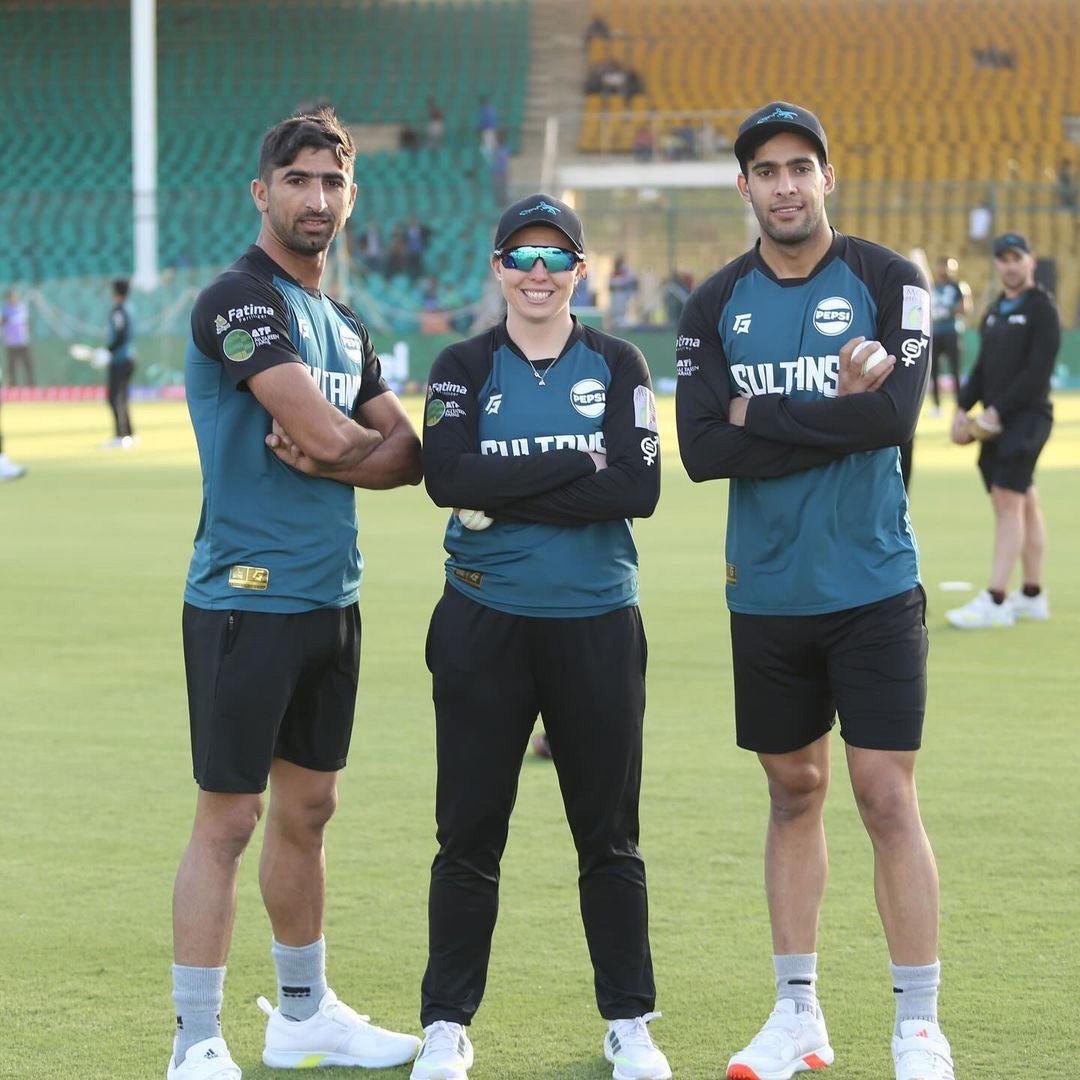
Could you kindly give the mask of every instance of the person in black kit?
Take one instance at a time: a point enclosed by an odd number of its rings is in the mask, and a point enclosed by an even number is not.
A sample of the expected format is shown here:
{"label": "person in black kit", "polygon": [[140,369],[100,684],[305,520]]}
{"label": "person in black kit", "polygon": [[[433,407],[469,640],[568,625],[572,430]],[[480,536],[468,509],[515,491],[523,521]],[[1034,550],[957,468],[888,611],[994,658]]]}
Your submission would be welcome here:
{"label": "person in black kit", "polygon": [[438,852],[432,865],[429,901],[429,958],[422,985],[423,1046],[412,1070],[412,1080],[465,1080],[474,1055],[466,1030],[482,1000],[498,906],[499,871],[522,762],[537,715],[542,715],[578,857],[581,912],[594,972],[597,1004],[609,1027],[602,1048],[616,1079],[667,1080],[672,1071],[646,1026],[657,1015],[648,930],[645,867],[637,842],[647,647],[638,602],[637,557],[630,518],[650,516],[659,498],[660,470],[655,404],[648,367],[636,346],[578,322],[569,312],[573,290],[586,271],[582,223],[570,206],[541,192],[508,207],[498,224],[491,264],[507,304],[506,321],[439,354],[431,370],[422,454],[428,493],[438,506],[453,508],[445,533],[447,581],[427,636],[426,659],[433,676],[438,768],[436,799]]}
{"label": "person in black kit", "polygon": [[938,259],[937,270],[931,290],[933,325],[930,386],[934,415],[940,415],[940,403],[939,380],[941,360],[945,360],[953,377],[955,392],[959,394],[961,379],[961,336],[965,328],[964,317],[971,312],[971,291],[966,282],[958,280],[958,263],[955,258],[943,256]]}
{"label": "person in black kit", "polygon": [[117,448],[128,449],[136,442],[131,423],[129,409],[130,382],[135,368],[134,334],[132,314],[128,299],[130,284],[127,279],[116,279],[112,286],[113,305],[109,315],[109,329],[106,347],[110,355],[107,371],[107,399],[113,415],[115,432],[114,437],[103,443],[102,448],[109,449]]}
{"label": "person in black kit", "polygon": [[[959,444],[981,441],[978,468],[993,505],[996,525],[989,587],[964,606],[947,612],[948,622],[964,630],[1013,625],[1019,619],[1049,619],[1048,599],[1041,586],[1046,529],[1034,481],[1035,467],[1054,423],[1049,384],[1061,341],[1060,317],[1051,298],[1035,282],[1035,258],[1025,236],[1006,232],[993,241],[994,265],[1004,289],[985,314],[980,327],[980,349],[974,368],[960,392],[950,437]],[[1006,596],[1011,575],[1019,560],[1022,570],[1021,588]],[[980,401],[985,408],[977,418],[967,414]]]}

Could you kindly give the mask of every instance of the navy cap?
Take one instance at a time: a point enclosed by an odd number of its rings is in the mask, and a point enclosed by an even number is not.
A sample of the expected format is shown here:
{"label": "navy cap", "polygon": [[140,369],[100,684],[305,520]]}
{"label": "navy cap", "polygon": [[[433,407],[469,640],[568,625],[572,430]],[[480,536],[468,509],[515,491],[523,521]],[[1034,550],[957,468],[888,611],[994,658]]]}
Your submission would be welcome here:
{"label": "navy cap", "polygon": [[999,257],[1008,251],[1017,251],[1024,254],[1031,254],[1031,248],[1026,238],[1019,233],[1009,232],[999,236],[993,241],[992,252],[994,257]]}
{"label": "navy cap", "polygon": [[760,108],[743,121],[738,130],[733,149],[741,168],[745,169],[747,160],[757,147],[779,132],[788,131],[806,136],[819,147],[823,163],[828,161],[827,140],[823,126],[815,115],[804,107],[781,101],[777,101]]}
{"label": "navy cap", "polygon": [[584,252],[584,238],[582,222],[573,209],[566,203],[548,194],[540,193],[519,200],[505,210],[499,221],[494,240],[494,249],[500,250],[511,235],[529,224],[547,224],[561,231],[579,254]]}

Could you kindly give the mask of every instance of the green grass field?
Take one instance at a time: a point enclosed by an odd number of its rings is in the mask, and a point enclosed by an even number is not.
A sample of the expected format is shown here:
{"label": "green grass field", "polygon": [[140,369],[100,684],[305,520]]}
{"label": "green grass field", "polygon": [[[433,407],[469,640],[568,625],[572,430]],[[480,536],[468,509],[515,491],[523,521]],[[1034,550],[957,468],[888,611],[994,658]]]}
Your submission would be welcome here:
{"label": "green grass field", "polygon": [[[172,1029],[170,893],[194,805],[179,636],[181,593],[200,503],[194,444],[183,405],[135,403],[141,445],[129,454],[96,449],[110,432],[105,404],[5,404],[2,416],[7,453],[30,467],[28,478],[0,486],[0,761],[0,1077],[40,1080],[146,1080],[163,1076]],[[993,523],[968,449],[947,445],[944,420],[925,419],[916,446],[913,507],[930,604],[931,692],[919,781],[924,815],[943,879],[942,1015],[962,1080],[1031,1076],[1061,1079],[1077,1075],[1080,887],[1076,649],[1080,633],[1080,397],[1058,396],[1058,424],[1039,473],[1050,536],[1051,623],[968,635],[945,626],[943,611],[968,596],[939,590],[941,580],[986,581]],[[690,485],[677,461],[671,401],[661,411],[666,460],[660,510],[638,526],[650,660],[642,841],[649,871],[654,959],[663,1019],[652,1028],[680,1080],[721,1077],[728,1056],[753,1035],[772,1003],[772,973],[761,864],[766,805],[763,777],[753,757],[734,748],[722,552],[726,484]],[[428,617],[441,588],[443,512],[431,506],[422,488],[358,495],[365,562],[363,667],[352,762],[342,776],[340,810],[329,832],[328,974],[341,996],[382,1023],[415,1030],[426,939],[426,890],[433,840],[433,719],[422,649]],[[473,1080],[599,1080],[608,1076],[577,908],[575,861],[550,762],[527,756],[503,877],[502,905],[487,996],[472,1031],[477,1054]],[[839,739],[828,817],[831,875],[820,935],[819,987],[837,1054],[832,1080],[881,1080],[892,1075],[888,1047],[893,1008],[885,949],[872,898],[870,848],[852,804]],[[248,856],[222,1016],[231,1048],[249,1080],[278,1076],[259,1062],[263,1023],[253,999],[274,992],[269,930]]]}

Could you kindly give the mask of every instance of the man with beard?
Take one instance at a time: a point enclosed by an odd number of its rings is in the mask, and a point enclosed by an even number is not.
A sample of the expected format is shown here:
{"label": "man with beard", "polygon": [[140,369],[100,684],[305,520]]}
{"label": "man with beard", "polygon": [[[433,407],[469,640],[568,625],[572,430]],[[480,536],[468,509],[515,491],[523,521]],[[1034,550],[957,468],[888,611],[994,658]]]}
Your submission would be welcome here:
{"label": "man with beard", "polygon": [[[1034,479],[1037,462],[1052,430],[1051,378],[1061,342],[1060,318],[1052,299],[1035,281],[1036,258],[1026,237],[1012,231],[996,238],[992,246],[994,266],[1002,285],[1002,292],[993,302],[980,324],[980,350],[971,374],[958,395],[958,408],[951,427],[951,439],[961,445],[979,440],[978,469],[992,503],[995,522],[992,563],[988,587],[967,604],[945,614],[950,624],[964,630],[1012,626],[1018,619],[1047,620],[1050,614],[1047,594],[1041,586],[1047,532]],[[1007,595],[1009,583],[1018,563],[1022,574],[1021,586]],[[984,410],[975,417],[967,412],[982,401]]]}
{"label": "man with beard", "polygon": [[416,1055],[419,1039],[374,1027],[327,987],[322,929],[325,885],[323,835],[336,803],[336,774],[345,765],[351,734],[359,665],[360,615],[355,487],[384,488],[420,482],[420,442],[400,402],[388,388],[367,331],[351,311],[319,290],[328,248],[349,217],[356,197],[354,144],[332,110],[282,120],[265,135],[251,195],[263,222],[255,245],[201,293],[193,307],[185,387],[203,472],[203,504],[184,596],[183,629],[194,775],[199,788],[192,835],[177,875],[173,899],[173,992],[178,1030],[166,1076],[175,1080],[238,1080],[241,1074],[220,1033],[226,959],[235,915],[239,863],[262,813],[267,783],[272,791],[260,862],[260,887],[273,932],[272,955],[278,979],[278,1008],[258,999],[269,1018],[262,1062],[274,1068],[401,1065]]}
{"label": "man with beard", "polygon": [[840,234],[829,225],[824,202],[836,183],[824,131],[815,115],[799,105],[773,101],[741,124],[734,147],[740,166],[738,188],[762,227],[758,244],[694,290],[683,311],[677,339],[677,418],[681,457],[692,480],[730,479],[725,569],[733,659],[737,743],[756,753],[767,777],[770,803],[764,877],[772,932],[777,1005],[759,1034],[728,1062],[728,1078],[781,1080],[835,1060],[816,993],[818,920],[828,871],[823,811],[830,773],[830,732],[838,713],[855,800],[873,847],[875,893],[890,953],[896,1012],[892,1049],[897,1080],[953,1080],[950,1046],[938,1027],[938,881],[934,857],[921,821],[914,776],[925,711],[927,644],[925,600],[897,449],[913,435],[926,386],[930,332],[930,299],[918,267],[890,250]]}

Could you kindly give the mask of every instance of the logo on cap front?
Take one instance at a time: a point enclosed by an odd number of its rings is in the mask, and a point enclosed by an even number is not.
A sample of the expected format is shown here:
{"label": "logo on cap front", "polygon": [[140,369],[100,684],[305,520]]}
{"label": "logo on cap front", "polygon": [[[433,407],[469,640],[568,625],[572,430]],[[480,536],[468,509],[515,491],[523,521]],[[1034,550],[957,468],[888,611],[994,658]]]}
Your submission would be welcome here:
{"label": "logo on cap front", "polygon": [[797,120],[799,115],[795,112],[777,107],[772,113],[759,119],[756,123],[761,124],[769,121],[778,119],[783,120]]}
{"label": "logo on cap front", "polygon": [[519,216],[526,216],[539,211],[547,213],[553,216],[558,216],[561,210],[543,201],[534,206],[523,210],[519,212]]}

